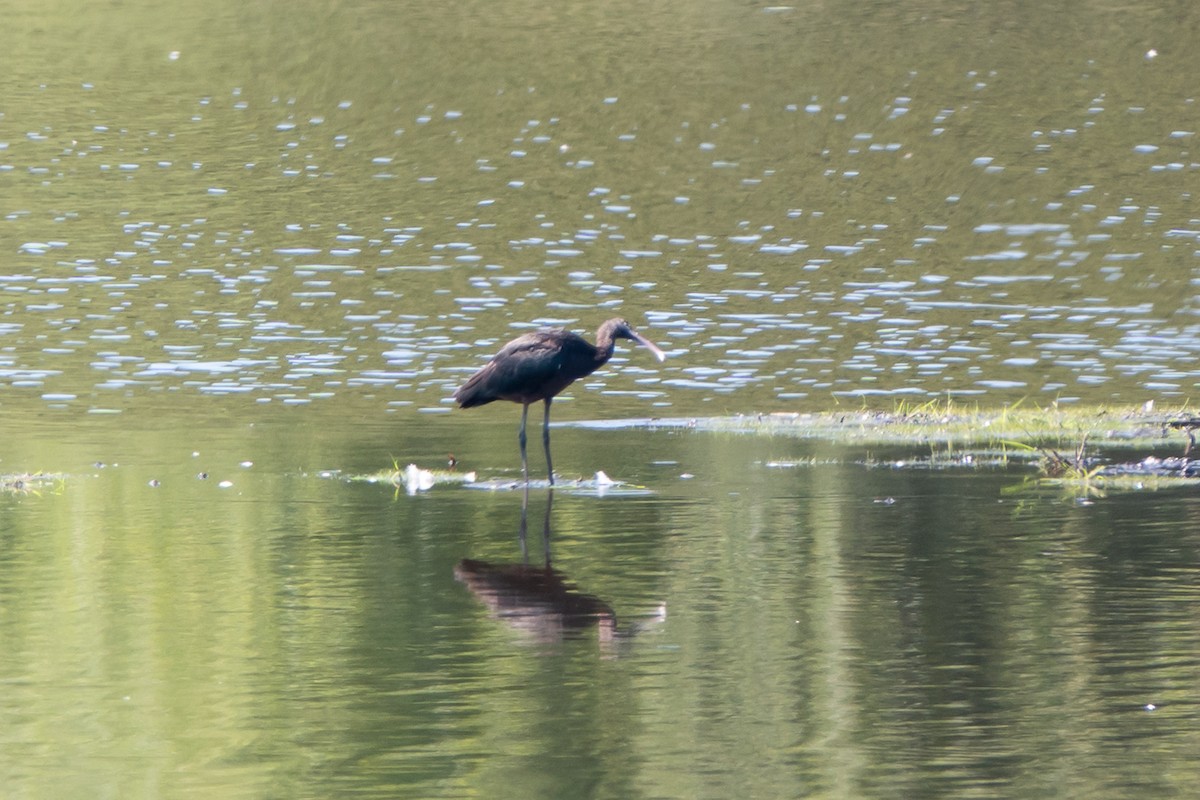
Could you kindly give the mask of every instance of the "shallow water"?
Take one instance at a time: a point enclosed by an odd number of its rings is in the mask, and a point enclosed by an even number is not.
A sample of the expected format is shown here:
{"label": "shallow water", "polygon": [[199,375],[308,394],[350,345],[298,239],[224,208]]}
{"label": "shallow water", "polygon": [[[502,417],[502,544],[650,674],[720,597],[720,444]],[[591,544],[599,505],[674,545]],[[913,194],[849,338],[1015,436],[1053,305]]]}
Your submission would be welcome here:
{"label": "shallow water", "polygon": [[[46,457],[71,469],[60,485],[0,499],[4,528],[0,575],[5,784],[18,794],[69,796],[398,796],[645,797],[973,795],[1111,797],[1187,793],[1197,778],[1194,685],[1200,676],[1195,503],[1187,492],[1087,498],[1022,489],[1024,469],[899,469],[879,465],[901,452],[869,453],[796,440],[677,431],[556,429],[562,453],[587,449],[593,462],[648,493],[482,491],[443,482],[412,495],[388,484],[350,480],[355,471],[386,460],[378,430],[327,430],[297,413],[292,423],[131,429],[94,417],[73,446],[44,442]],[[514,456],[511,425],[472,428],[499,456]],[[466,432],[433,432],[431,447],[457,448]],[[8,441],[31,444],[29,432],[9,431]]]}
{"label": "shallow water", "polygon": [[[0,29],[0,405],[0,473],[50,473],[29,492],[0,493],[0,777],[12,795],[155,797],[694,797],[1173,796],[1196,785],[1197,533],[1188,492],[1092,497],[1029,490],[1026,467],[882,468],[930,453],[840,447],[788,438],[581,423],[920,403],[949,395],[976,403],[1185,403],[1197,385],[1196,47],[1193,5],[1087,3],[969,9],[928,1],[787,6],[678,2],[384,4],[18,5]],[[366,479],[409,463],[504,487],[519,477],[515,405],[452,413],[451,391],[507,339],[541,324],[586,331],[622,315],[670,353],[665,363],[629,347],[555,403],[555,463],[565,486],[532,490],[521,548],[522,493],[438,480],[423,489]],[[501,604],[496,581],[550,591]],[[540,448],[531,443],[531,471],[544,481]],[[543,571],[547,509],[553,572]]]}

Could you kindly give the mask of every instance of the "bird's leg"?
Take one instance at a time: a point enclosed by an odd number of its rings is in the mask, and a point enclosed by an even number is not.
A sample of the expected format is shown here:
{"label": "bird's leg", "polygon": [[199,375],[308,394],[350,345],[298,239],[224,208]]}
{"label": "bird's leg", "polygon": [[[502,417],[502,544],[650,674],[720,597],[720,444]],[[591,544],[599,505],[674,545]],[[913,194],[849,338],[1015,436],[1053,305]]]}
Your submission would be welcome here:
{"label": "bird's leg", "polygon": [[548,491],[547,501],[543,524],[543,534],[544,562],[547,569],[551,567],[551,548],[550,544],[551,536],[551,510],[553,502],[554,492],[553,486]]}
{"label": "bird's leg", "polygon": [[550,486],[554,486],[554,475],[553,471],[550,447],[550,411],[552,398],[547,397],[544,402],[544,411],[543,440]]}
{"label": "bird's leg", "polygon": [[518,437],[521,455],[524,480],[528,485],[528,472],[526,446],[527,439],[526,436],[526,424],[529,405],[524,403],[522,413],[521,424],[519,430]]}

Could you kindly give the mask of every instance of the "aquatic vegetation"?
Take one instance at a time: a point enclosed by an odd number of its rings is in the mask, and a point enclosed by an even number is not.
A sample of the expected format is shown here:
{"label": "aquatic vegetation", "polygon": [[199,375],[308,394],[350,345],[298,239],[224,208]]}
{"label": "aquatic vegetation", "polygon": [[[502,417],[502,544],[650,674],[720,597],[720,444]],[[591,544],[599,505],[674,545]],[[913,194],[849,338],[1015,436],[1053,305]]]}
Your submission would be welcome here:
{"label": "aquatic vegetation", "polygon": [[[695,432],[811,439],[868,451],[845,457],[870,469],[963,470],[1029,468],[1037,472],[1017,492],[1054,485],[1085,497],[1111,490],[1142,491],[1200,482],[1200,460],[1191,461],[1193,418],[1184,410],[1154,414],[1150,408],[1068,407],[979,409],[939,401],[915,406],[901,405],[892,411],[860,410],[851,412],[783,413],[702,418],[640,419],[569,422],[563,425],[605,430],[636,428],[649,430],[677,428]],[[456,472],[452,459],[450,469],[429,469],[393,461],[391,468],[365,475],[335,475],[346,480],[388,484],[412,495],[446,484],[493,491],[512,490],[524,485],[522,478],[484,477],[475,472]],[[589,478],[557,478],[554,485],[569,492],[598,495],[646,494],[651,490],[598,473]],[[764,460],[764,466],[772,469],[812,467],[843,462],[843,455]],[[550,483],[541,479],[529,485],[544,488]],[[888,450],[886,457],[872,450],[877,447]],[[1128,451],[1138,451],[1136,458],[1124,457]]]}
{"label": "aquatic vegetation", "polygon": [[65,475],[58,473],[49,473],[38,472],[30,473],[0,474],[0,493],[17,495],[34,494],[40,494],[45,490],[60,490],[65,481]]}
{"label": "aquatic vegetation", "polygon": [[[654,419],[575,423],[587,427],[683,428],[691,431],[743,435],[793,437],[825,441],[835,445],[904,447],[918,445],[927,450],[900,458],[878,459],[869,455],[865,467],[899,469],[971,469],[1005,467],[1026,462],[1034,466],[1038,473],[1013,491],[1021,492],[1048,486],[1065,488],[1068,493],[1087,498],[1108,491],[1138,491],[1162,489],[1200,482],[1200,460],[1188,460],[1194,445],[1193,429],[1200,424],[1185,408],[1159,413],[1148,407],[1051,406],[1042,408],[1013,406],[990,410],[968,407],[945,400],[916,405],[901,404],[891,411],[867,410],[809,413],[779,413],[706,418]],[[1176,450],[1181,456],[1146,455],[1145,451]],[[1130,450],[1142,451],[1135,460],[1112,456]],[[803,462],[773,462],[767,466],[801,466]]]}
{"label": "aquatic vegetation", "polygon": [[[936,401],[917,406],[899,405],[894,411],[861,410],[805,413],[796,412],[710,417],[648,419],[606,423],[604,427],[681,428],[700,431],[822,439],[837,444],[939,444],[975,447],[1001,447],[1021,443],[1032,445],[1076,443],[1084,439],[1103,442],[1105,446],[1141,447],[1183,446],[1184,438],[1178,431],[1180,418],[1188,416],[1182,409],[1175,413],[1154,412],[1142,408],[1114,408],[1094,406],[1059,406],[1022,408],[1019,404],[998,409],[971,408],[948,401]],[[576,423],[591,427],[599,423]]]}

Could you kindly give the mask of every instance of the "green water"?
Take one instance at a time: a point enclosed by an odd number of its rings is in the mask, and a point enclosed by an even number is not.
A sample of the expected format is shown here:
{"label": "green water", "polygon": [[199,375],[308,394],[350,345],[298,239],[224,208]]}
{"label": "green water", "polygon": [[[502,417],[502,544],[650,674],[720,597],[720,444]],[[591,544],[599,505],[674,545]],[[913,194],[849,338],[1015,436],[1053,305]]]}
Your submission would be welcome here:
{"label": "green water", "polygon": [[[525,547],[520,541],[522,493],[440,484],[417,494],[329,473],[385,460],[384,428],[321,428],[299,410],[286,422],[130,431],[105,418],[80,427],[78,443],[34,442],[70,472],[60,485],[1,500],[0,619],[4,783],[13,796],[146,797],[511,796],[515,797],[938,796],[975,795],[1105,797],[1187,794],[1194,783],[1198,532],[1189,495],[1160,493],[1079,501],[1069,495],[1020,492],[1021,471],[874,469],[856,453],[788,440],[659,431],[558,429],[560,453],[577,452],[652,494],[556,489],[548,515],[552,570],[563,589],[548,595],[510,581],[505,611],[460,575],[464,558],[500,573],[543,568],[548,491],[531,491]],[[511,425],[431,429],[430,446],[448,449],[480,435],[498,457],[514,454]],[[10,432],[8,441],[35,441],[38,433]]]}
{"label": "green water", "polygon": [[557,323],[591,331],[607,316],[624,315],[672,351],[665,366],[621,362],[591,382],[615,412],[688,414],[923,400],[951,395],[981,402],[1185,402],[1196,385],[1194,143],[1198,125],[1188,4],[960,8],[936,2],[781,7],[683,3],[394,5],[135,4],[83,13],[73,5],[22,4],[0,35],[7,55],[0,125],[1,234],[9,252],[0,287],[0,363],[13,400],[112,411],[175,390],[172,405],[213,394],[261,403],[368,402],[370,408],[442,408],[460,380],[523,326]]}
{"label": "green water", "polygon": [[[576,425],[578,421],[893,406],[952,396],[974,403],[1187,403],[1198,383],[1196,310],[1196,9],[1189,3],[964,6],[946,2],[874,3],[130,3],[102,6],[17,2],[6,10],[0,48],[0,472],[27,485],[0,495],[0,779],[8,797],[1186,797],[1196,784],[1197,528],[1187,492],[1090,497],[1020,489],[1028,468],[883,468],[929,449],[882,453],[768,436]],[[521,547],[522,492],[441,482],[425,490],[361,479],[409,463],[503,485],[519,477],[515,405],[453,412],[450,394],[504,342],[532,326],[557,323],[585,332],[621,315],[670,353],[664,364],[631,348],[555,402],[554,456],[562,487],[532,489]],[[605,491],[588,482],[601,470],[624,485]]]}

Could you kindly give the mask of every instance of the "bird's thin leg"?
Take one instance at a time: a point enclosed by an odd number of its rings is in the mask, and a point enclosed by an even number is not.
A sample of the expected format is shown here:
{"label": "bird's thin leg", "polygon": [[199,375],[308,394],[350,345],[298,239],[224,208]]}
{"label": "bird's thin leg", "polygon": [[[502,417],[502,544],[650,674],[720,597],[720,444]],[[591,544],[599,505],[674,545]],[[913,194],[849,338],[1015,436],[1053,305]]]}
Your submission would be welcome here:
{"label": "bird's thin leg", "polygon": [[550,411],[552,398],[547,397],[544,402],[544,412],[543,439],[550,485],[554,486],[554,475],[553,471],[550,447]]}
{"label": "bird's thin leg", "polygon": [[521,423],[518,436],[522,462],[522,469],[525,482],[528,483],[528,472],[526,448],[526,428],[527,416],[529,405],[524,403],[522,414]]}
{"label": "bird's thin leg", "polygon": [[547,503],[543,523],[543,533],[544,563],[548,569],[551,565],[551,547],[550,543],[551,537],[551,510],[553,502],[554,492],[552,486],[548,491]]}

